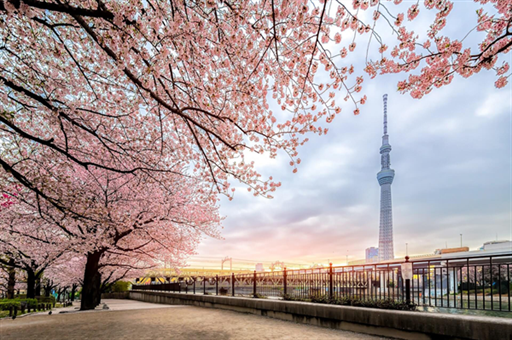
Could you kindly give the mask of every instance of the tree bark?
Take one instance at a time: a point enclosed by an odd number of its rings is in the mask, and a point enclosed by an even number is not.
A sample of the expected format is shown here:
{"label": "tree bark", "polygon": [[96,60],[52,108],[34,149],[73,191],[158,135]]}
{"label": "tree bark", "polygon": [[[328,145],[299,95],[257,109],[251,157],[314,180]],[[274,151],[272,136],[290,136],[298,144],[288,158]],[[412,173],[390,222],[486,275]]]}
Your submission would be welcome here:
{"label": "tree bark", "polygon": [[87,257],[87,261],[85,270],[82,290],[82,294],[81,305],[80,310],[89,310],[93,309],[100,303],[101,295],[101,275],[99,271],[99,263],[103,252],[97,251],[92,253],[88,253]]}
{"label": "tree bark", "polygon": [[52,289],[52,285],[51,283],[47,283],[44,287],[45,297],[49,297]]}
{"label": "tree bark", "polygon": [[30,269],[26,269],[27,277],[27,298],[31,298],[32,299],[36,297],[35,292],[36,280],[34,271]]}
{"label": "tree bark", "polygon": [[16,280],[15,277],[16,271],[15,273],[14,263],[14,259],[10,259],[9,262],[8,275],[7,294],[7,298],[10,299],[14,299],[15,287]]}
{"label": "tree bark", "polygon": [[40,276],[35,279],[35,296],[41,296],[41,283]]}
{"label": "tree bark", "polygon": [[76,290],[77,286],[74,284],[72,286],[70,300],[73,301],[74,301],[75,297]]}

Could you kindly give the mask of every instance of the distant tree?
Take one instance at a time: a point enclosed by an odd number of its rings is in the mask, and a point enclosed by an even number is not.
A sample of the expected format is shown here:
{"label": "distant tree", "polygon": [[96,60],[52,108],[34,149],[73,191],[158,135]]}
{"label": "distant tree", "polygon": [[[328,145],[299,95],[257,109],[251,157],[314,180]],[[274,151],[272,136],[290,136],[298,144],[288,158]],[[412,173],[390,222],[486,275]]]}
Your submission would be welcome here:
{"label": "distant tree", "polygon": [[9,209],[0,213],[0,255],[0,264],[9,268],[20,270],[24,271],[26,283],[27,297],[33,299],[36,295],[36,282],[42,278],[43,272],[69,250],[70,245],[65,238],[55,232],[53,225],[46,224],[44,220],[30,213],[19,213],[23,206],[17,203],[15,209]]}

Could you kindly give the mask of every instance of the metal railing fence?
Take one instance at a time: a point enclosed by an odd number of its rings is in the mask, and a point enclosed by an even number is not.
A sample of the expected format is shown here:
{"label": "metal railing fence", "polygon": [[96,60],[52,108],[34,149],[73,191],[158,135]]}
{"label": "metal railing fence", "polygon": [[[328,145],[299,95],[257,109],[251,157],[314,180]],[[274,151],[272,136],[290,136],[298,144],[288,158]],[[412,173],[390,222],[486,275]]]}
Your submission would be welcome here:
{"label": "metal railing fence", "polygon": [[[226,276],[204,277],[188,277],[174,283],[158,283],[146,285],[133,285],[132,290],[168,291],[197,294],[210,294],[215,295],[307,299],[323,297],[327,299],[355,299],[363,301],[371,301],[387,299],[399,302],[411,302],[419,306],[500,311],[511,311],[511,293],[512,287],[511,276],[512,254],[503,255],[409,261],[412,265],[412,276],[409,283],[402,276],[402,262],[367,264],[358,265],[294,270],[286,270],[275,272],[255,272],[251,274],[233,274]],[[407,283],[411,287],[407,296]]]}

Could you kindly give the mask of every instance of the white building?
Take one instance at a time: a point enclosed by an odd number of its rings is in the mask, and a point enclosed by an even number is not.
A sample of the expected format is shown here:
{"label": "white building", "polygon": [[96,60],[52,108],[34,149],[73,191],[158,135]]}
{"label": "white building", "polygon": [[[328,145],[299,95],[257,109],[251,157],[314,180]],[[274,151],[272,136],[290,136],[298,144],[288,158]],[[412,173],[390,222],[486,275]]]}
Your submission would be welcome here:
{"label": "white building", "polygon": [[485,251],[506,250],[512,250],[512,241],[506,240],[496,240],[498,241],[494,241],[484,242],[483,246],[479,249]]}

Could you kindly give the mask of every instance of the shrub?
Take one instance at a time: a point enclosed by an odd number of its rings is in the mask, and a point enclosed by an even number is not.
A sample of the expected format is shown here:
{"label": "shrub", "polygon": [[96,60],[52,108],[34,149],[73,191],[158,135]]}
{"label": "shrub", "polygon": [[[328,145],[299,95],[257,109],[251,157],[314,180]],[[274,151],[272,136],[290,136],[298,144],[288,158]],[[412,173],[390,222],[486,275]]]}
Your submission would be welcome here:
{"label": "shrub", "polygon": [[53,296],[48,297],[42,296],[37,296],[36,299],[38,302],[39,303],[46,304],[50,303],[53,307],[55,307],[56,301],[55,297]]}
{"label": "shrub", "polygon": [[263,294],[255,293],[257,294],[253,294],[253,298],[263,299],[267,299],[267,296],[261,295]]}
{"label": "shrub", "polygon": [[311,302],[318,303],[331,303],[330,298],[324,295],[318,295],[314,294],[316,295],[311,295],[309,299]]}
{"label": "shrub", "polygon": [[308,298],[296,298],[288,294],[282,296],[284,300],[293,301],[298,301],[342,305],[363,307],[372,308],[388,309],[399,310],[416,310],[417,305],[412,303],[413,304],[408,304],[404,302],[398,301],[391,299],[363,300],[359,298],[343,297],[336,297],[330,298],[324,295],[312,295]]}
{"label": "shrub", "polygon": [[20,308],[20,301],[16,299],[3,299],[1,300],[0,301],[0,310],[8,310],[13,307],[14,307]]}
{"label": "shrub", "polygon": [[37,303],[38,303],[37,299],[20,299],[20,305],[23,312],[26,308],[34,309],[37,307]]}
{"label": "shrub", "polygon": [[131,285],[131,283],[127,281],[117,281],[111,286],[110,291],[113,292],[124,292],[129,290]]}

